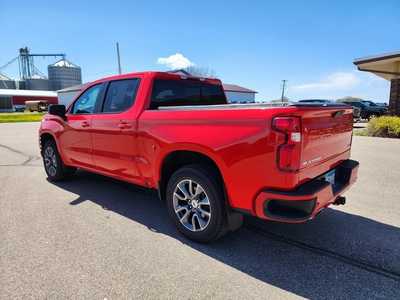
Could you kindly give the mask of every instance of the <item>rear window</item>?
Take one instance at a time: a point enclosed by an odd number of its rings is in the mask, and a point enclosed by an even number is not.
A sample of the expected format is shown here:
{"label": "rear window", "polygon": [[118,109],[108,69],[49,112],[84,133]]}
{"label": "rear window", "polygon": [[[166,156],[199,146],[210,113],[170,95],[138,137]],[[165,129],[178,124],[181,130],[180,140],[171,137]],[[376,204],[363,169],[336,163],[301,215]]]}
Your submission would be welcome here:
{"label": "rear window", "polygon": [[152,93],[150,109],[156,109],[163,106],[175,106],[198,105],[210,105],[225,104],[227,103],[225,95],[221,85],[216,85],[196,80],[170,80],[156,79],[154,82]]}

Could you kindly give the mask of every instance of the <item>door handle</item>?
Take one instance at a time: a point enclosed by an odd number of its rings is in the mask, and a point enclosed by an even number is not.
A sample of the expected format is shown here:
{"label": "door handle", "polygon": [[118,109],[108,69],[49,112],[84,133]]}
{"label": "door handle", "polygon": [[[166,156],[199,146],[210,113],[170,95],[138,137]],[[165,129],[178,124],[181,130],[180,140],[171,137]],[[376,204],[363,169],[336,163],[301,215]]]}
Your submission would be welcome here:
{"label": "door handle", "polygon": [[85,121],[84,120],[81,124],[81,127],[85,127],[83,128],[88,127],[90,126],[89,122]]}
{"label": "door handle", "polygon": [[126,121],[120,121],[120,123],[118,125],[119,128],[122,129],[128,129],[132,127],[132,124]]}

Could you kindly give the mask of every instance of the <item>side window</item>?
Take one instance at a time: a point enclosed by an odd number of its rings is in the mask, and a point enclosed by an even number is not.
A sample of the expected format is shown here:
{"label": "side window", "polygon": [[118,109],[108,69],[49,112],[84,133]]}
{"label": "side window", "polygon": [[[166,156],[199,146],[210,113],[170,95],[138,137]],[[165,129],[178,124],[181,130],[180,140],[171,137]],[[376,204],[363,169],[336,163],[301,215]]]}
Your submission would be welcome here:
{"label": "side window", "polygon": [[102,111],[110,113],[121,112],[126,110],[130,108],[133,104],[135,100],[137,90],[139,83],[139,79],[129,79],[125,80],[119,80],[110,82],[107,91]]}
{"label": "side window", "polygon": [[94,86],[93,86],[88,89],[81,95],[79,97],[75,102],[71,111],[72,114],[91,114],[95,112],[95,109],[97,101],[101,100],[102,92],[103,92],[104,84],[98,84]]}

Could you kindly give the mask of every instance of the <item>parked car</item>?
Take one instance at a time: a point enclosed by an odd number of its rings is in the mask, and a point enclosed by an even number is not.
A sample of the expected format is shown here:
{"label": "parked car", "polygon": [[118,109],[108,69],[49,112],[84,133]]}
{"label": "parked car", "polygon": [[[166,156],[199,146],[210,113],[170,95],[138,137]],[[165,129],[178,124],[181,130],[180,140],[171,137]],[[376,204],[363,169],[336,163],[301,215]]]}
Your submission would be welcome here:
{"label": "parked car", "polygon": [[368,120],[372,117],[376,116],[376,117],[384,115],[388,112],[387,107],[383,107],[377,105],[371,101],[364,101],[366,100],[359,101],[350,101],[347,100],[340,102],[350,105],[354,107],[358,107],[361,110],[360,115],[362,119],[366,119]]}
{"label": "parked car", "polygon": [[49,105],[47,100],[33,100],[31,101],[26,101],[25,103],[26,109],[30,111],[31,112],[36,111],[40,112],[47,111],[48,109],[48,105]]}
{"label": "parked car", "polygon": [[307,103],[324,104],[330,104],[335,103],[331,100],[323,99],[302,99],[304,100],[299,100],[298,102],[303,103]]}
{"label": "parked car", "polygon": [[268,104],[228,105],[220,80],[190,77],[161,72],[144,72],[116,76],[98,80],[88,85],[67,108],[63,105],[51,105],[40,126],[39,139],[45,170],[50,181],[57,181],[69,177],[79,168],[157,190],[160,198],[165,201],[169,215],[179,231],[187,237],[199,242],[210,242],[241,226],[243,213],[278,222],[299,223],[312,219],[322,210],[332,204],[344,204],[345,198],[341,196],[357,179],[358,162],[350,159],[353,122],[351,108],[342,104],[312,105],[301,103],[279,107]]}
{"label": "parked car", "polygon": [[17,112],[24,112],[26,108],[26,106],[24,105],[13,105],[14,111]]}
{"label": "parked car", "polygon": [[[305,100],[300,100],[297,102],[301,103],[320,104],[330,104],[335,103],[335,102],[331,100],[319,99],[303,99]],[[352,106],[353,110],[353,118],[354,122],[358,122],[361,117],[361,109],[355,106]]]}

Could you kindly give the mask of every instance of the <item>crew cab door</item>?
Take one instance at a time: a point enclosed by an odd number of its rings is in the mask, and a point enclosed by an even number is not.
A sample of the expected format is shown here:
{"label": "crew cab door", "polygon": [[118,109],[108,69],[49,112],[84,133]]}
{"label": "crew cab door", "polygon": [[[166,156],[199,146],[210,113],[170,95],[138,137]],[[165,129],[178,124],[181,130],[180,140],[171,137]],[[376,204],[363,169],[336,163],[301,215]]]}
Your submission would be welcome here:
{"label": "crew cab door", "polygon": [[76,99],[66,115],[65,129],[59,137],[59,140],[63,154],[63,158],[67,164],[77,165],[90,168],[94,166],[92,155],[92,131],[91,127],[93,115],[102,99],[104,90],[104,84],[97,84],[92,86],[85,91]]}
{"label": "crew cab door", "polygon": [[101,172],[130,181],[137,183],[140,178],[138,173],[135,159],[136,155],[136,117],[132,113],[140,78],[130,78],[129,79],[115,80],[108,83],[101,109],[97,114],[93,115],[92,122],[93,157],[96,168]]}

